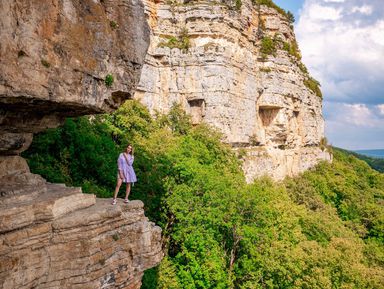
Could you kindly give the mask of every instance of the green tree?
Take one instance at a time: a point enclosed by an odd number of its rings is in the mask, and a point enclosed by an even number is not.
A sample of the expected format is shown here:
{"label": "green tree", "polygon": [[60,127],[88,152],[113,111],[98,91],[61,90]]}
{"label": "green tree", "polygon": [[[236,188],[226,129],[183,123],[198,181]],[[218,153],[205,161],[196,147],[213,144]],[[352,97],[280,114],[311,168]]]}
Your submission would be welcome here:
{"label": "green tree", "polygon": [[292,24],[295,22],[295,18],[292,12],[288,11],[287,11],[286,15],[287,14],[288,21]]}

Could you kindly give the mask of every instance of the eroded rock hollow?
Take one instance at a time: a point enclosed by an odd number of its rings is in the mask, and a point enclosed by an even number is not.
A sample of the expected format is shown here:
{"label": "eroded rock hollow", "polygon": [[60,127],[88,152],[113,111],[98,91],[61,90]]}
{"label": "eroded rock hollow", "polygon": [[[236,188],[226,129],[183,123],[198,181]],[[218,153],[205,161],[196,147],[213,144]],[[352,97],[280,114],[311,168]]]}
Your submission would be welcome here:
{"label": "eroded rock hollow", "polygon": [[108,201],[96,199],[93,195],[84,195],[80,189],[48,183],[38,175],[31,174],[25,160],[18,155],[30,145],[34,133],[59,125],[66,117],[105,112],[115,109],[125,100],[131,98],[137,85],[149,42],[149,29],[145,16],[142,2],[134,0],[101,1],[87,0],[55,0],[51,1],[31,0],[1,0],[0,5],[0,230],[0,288],[6,289],[27,288],[140,288],[143,271],[159,263],[162,257],[161,244],[161,230],[144,216],[143,205],[139,200],[124,206],[111,206]]}

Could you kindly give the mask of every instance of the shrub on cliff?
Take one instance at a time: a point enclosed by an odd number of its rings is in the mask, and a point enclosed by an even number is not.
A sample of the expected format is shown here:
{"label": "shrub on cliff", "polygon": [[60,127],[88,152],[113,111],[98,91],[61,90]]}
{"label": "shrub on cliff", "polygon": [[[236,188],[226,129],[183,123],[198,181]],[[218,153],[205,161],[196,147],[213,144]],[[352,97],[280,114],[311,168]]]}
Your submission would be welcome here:
{"label": "shrub on cliff", "polygon": [[322,98],[322,93],[320,87],[320,83],[312,77],[308,76],[304,81],[304,85],[317,95],[318,97]]}
{"label": "shrub on cliff", "polygon": [[276,54],[277,49],[275,40],[267,36],[266,36],[261,40],[261,44],[260,51],[262,55],[262,58],[266,59],[268,55],[271,55],[275,56]]}
{"label": "shrub on cliff", "polygon": [[176,48],[180,49],[185,52],[186,51],[188,51],[191,46],[190,39],[188,32],[189,31],[185,28],[183,28],[177,37],[174,36],[170,37],[167,41],[163,41],[158,44],[159,47],[163,47]]}
{"label": "shrub on cliff", "polygon": [[255,5],[263,5],[267,6],[271,8],[273,8],[281,14],[287,17],[288,18],[287,12],[283,9],[277,5],[271,0],[252,0],[252,3]]}

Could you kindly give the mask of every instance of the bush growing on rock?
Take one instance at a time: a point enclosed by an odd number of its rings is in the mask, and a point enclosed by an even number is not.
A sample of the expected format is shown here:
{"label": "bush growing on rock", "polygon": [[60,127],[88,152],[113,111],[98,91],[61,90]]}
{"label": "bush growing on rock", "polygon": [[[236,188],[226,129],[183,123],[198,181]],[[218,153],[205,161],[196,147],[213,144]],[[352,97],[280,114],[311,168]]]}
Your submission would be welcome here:
{"label": "bush growing on rock", "polygon": [[317,95],[318,97],[322,98],[322,93],[320,87],[320,83],[315,79],[309,76],[304,81],[304,85]]}
{"label": "bush growing on rock", "polygon": [[104,83],[105,81],[105,85],[108,87],[111,87],[114,82],[114,78],[113,75],[109,74],[105,77]]}

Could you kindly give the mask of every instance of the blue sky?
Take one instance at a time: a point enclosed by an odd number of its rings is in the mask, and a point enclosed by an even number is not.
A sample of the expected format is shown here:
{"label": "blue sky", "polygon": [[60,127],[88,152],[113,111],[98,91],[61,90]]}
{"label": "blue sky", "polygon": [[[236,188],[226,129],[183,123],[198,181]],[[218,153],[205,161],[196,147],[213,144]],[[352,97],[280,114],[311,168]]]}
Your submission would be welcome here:
{"label": "blue sky", "polygon": [[273,0],[279,6],[294,13],[296,18],[295,31],[303,57],[303,61],[307,66],[311,74],[321,82],[324,99],[323,111],[326,124],[326,136],[333,145],[349,149],[372,149],[379,148],[384,149],[384,9],[383,0]]}
{"label": "blue sky", "polygon": [[298,14],[301,7],[303,6],[304,0],[274,0],[275,3],[279,6],[285,9],[290,11],[294,14],[296,19],[298,19]]}

